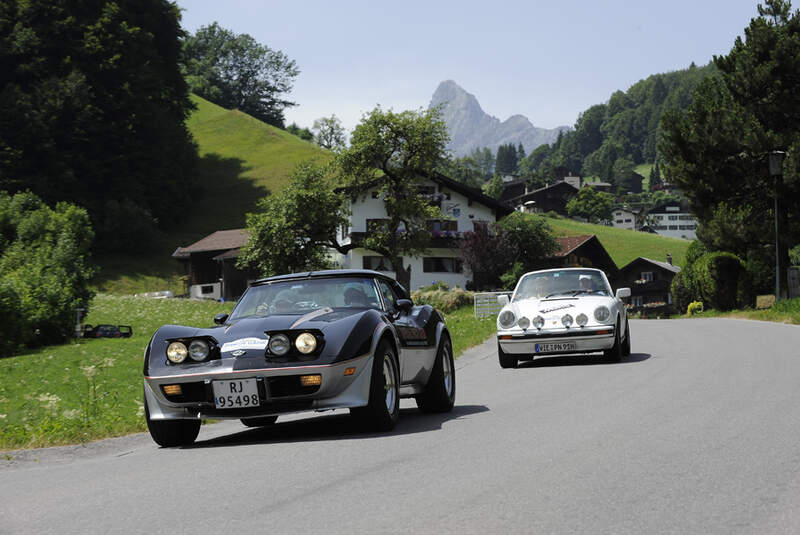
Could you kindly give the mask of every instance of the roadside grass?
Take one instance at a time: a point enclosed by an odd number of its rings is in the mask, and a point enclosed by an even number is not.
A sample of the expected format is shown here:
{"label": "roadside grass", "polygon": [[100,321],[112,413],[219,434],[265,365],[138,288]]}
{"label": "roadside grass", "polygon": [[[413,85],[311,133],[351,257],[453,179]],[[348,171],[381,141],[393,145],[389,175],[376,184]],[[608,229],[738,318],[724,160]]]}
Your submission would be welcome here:
{"label": "roadside grass", "polygon": [[613,227],[579,222],[563,218],[548,218],[548,222],[557,237],[595,234],[608,252],[615,263],[620,268],[640,256],[659,261],[665,261],[667,253],[671,253],[673,264],[681,267],[685,261],[686,253],[691,241]]}
{"label": "roadside grass", "polygon": [[[213,316],[221,312],[231,312],[233,303],[176,299],[161,300],[104,294],[97,294],[86,322],[95,325],[103,323],[132,325],[132,338],[106,339],[83,339],[59,346],[46,347],[0,360],[0,451],[81,443],[88,441],[146,431],[142,400],[142,377],[143,351],[156,329],[164,324],[211,325]],[[445,315],[451,333],[456,357],[468,348],[481,343],[495,331],[494,318],[475,320],[471,304]]]}
{"label": "roadside grass", "polygon": [[634,171],[644,177],[644,179],[642,182],[642,187],[643,191],[650,191],[649,182],[650,184],[650,175],[654,164],[640,164],[634,168]]}
{"label": "roadside grass", "polygon": [[211,325],[216,313],[231,311],[233,303],[224,303],[182,300],[161,300],[99,294],[95,298],[86,322],[94,325],[104,323],[132,325],[132,338],[106,339],[85,339],[59,346],[46,347],[0,360],[0,450],[72,444],[144,431],[142,396],[142,375],[143,351],[155,330],[163,324]]}
{"label": "roadside grass", "polygon": [[677,317],[685,318],[706,317],[716,317],[757,320],[800,325],[800,298],[794,298],[780,301],[768,309],[748,309],[728,311],[724,312],[712,309],[690,316],[685,315]]}

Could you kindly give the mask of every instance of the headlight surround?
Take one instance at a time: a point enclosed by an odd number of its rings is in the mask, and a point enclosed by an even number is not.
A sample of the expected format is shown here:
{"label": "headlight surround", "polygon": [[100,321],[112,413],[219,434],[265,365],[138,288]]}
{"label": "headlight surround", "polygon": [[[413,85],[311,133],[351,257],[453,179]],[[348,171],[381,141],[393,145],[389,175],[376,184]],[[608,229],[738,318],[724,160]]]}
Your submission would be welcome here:
{"label": "headlight surround", "polygon": [[173,342],[168,345],[166,353],[169,361],[175,364],[179,364],[185,361],[188,355],[188,350],[185,344],[181,342]]}
{"label": "headlight surround", "polygon": [[573,319],[571,315],[567,314],[565,314],[561,319],[562,324],[567,328],[568,328],[572,325],[573,321]]}
{"label": "headlight surround", "polygon": [[610,316],[610,312],[607,306],[601,305],[595,309],[594,314],[595,319],[599,322],[603,323],[608,320]]}
{"label": "headlight surround", "polygon": [[198,362],[205,360],[208,356],[210,352],[210,347],[208,343],[204,340],[200,339],[195,339],[191,341],[188,347],[188,351],[189,357],[193,360]]}
{"label": "headlight surround", "polygon": [[291,346],[291,343],[288,337],[284,334],[278,334],[271,336],[268,345],[270,351],[273,355],[280,356],[286,355],[289,351]]}
{"label": "headlight surround", "polygon": [[509,310],[503,310],[498,317],[498,322],[502,328],[507,329],[513,327],[516,321],[516,317],[513,311]]}
{"label": "headlight surround", "polygon": [[533,325],[538,329],[541,329],[544,325],[545,321],[543,317],[541,316],[536,316],[533,321]]}
{"label": "headlight surround", "polygon": [[577,325],[581,327],[585,326],[588,322],[588,318],[586,314],[582,313],[580,313],[575,319]]}
{"label": "headlight surround", "polygon": [[525,330],[529,328],[531,323],[529,319],[526,317],[522,317],[518,320],[517,324],[521,329]]}
{"label": "headlight surround", "polygon": [[317,342],[316,337],[312,334],[307,332],[303,332],[297,337],[295,341],[295,347],[300,353],[307,354],[311,353],[315,350],[317,346]]}

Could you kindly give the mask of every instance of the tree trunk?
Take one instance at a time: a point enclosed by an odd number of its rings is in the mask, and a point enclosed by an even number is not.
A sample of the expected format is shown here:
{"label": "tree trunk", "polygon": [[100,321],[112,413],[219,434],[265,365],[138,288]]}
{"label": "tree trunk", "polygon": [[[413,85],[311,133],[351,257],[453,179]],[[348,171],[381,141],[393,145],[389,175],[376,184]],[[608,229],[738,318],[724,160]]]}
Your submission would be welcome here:
{"label": "tree trunk", "polygon": [[395,269],[395,278],[410,294],[411,290],[410,285],[411,271],[411,267],[405,268],[403,264],[403,257],[392,257],[392,263]]}

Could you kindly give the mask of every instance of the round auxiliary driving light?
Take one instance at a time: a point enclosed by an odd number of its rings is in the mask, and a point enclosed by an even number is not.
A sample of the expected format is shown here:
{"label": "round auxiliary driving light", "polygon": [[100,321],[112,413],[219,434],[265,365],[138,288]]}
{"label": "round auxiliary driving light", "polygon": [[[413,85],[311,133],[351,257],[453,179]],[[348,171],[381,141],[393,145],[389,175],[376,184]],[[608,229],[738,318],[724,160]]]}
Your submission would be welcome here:
{"label": "round auxiliary driving light", "polygon": [[602,305],[596,308],[594,312],[594,316],[597,321],[602,323],[607,321],[610,316],[610,311],[606,306]]}
{"label": "round auxiliary driving light", "polygon": [[533,321],[534,326],[538,329],[541,329],[544,325],[544,318],[541,316],[536,316]]}
{"label": "round auxiliary driving light", "polygon": [[506,310],[501,312],[498,318],[498,321],[501,327],[505,329],[511,328],[515,324],[516,318],[514,313],[510,310]]}
{"label": "round auxiliary driving light", "polygon": [[571,315],[567,314],[565,314],[561,319],[562,324],[566,327],[568,328],[572,325],[573,321],[573,319]]}
{"label": "round auxiliary driving light", "polygon": [[529,319],[527,317],[523,317],[518,320],[517,324],[521,329],[525,330],[529,328],[531,323]]}
{"label": "round auxiliary driving light", "polygon": [[582,327],[585,326],[588,322],[588,317],[583,312],[576,317],[576,324]]}
{"label": "round auxiliary driving light", "polygon": [[291,346],[289,338],[284,334],[276,334],[278,335],[271,336],[269,342],[269,348],[270,352],[274,355],[281,356],[287,354]]}
{"label": "round auxiliary driving light", "polygon": [[317,346],[317,342],[315,337],[310,333],[305,332],[299,335],[295,341],[295,346],[299,352],[304,354],[308,354],[314,351]]}
{"label": "round auxiliary driving light", "polygon": [[195,339],[190,343],[188,348],[189,356],[195,361],[202,361],[208,357],[210,349],[208,343],[204,340],[199,339]]}
{"label": "round auxiliary driving light", "polygon": [[188,351],[185,345],[181,342],[171,342],[167,348],[167,356],[170,362],[177,364],[181,363],[186,360],[188,355]]}

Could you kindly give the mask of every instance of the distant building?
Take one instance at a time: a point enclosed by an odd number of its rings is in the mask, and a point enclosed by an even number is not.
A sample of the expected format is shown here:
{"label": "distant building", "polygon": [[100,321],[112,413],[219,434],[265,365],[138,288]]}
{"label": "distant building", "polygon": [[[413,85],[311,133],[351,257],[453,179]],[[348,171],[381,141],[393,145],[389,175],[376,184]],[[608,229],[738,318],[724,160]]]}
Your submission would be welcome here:
{"label": "distant building", "polygon": [[667,261],[663,262],[641,257],[634,260],[619,269],[619,287],[631,287],[631,296],[627,305],[630,313],[640,313],[647,316],[672,314],[676,312],[670,290],[671,284],[675,275],[680,272],[681,268],[672,264],[671,256],[667,255]]}
{"label": "distant building", "polygon": [[613,285],[618,275],[618,268],[596,235],[581,235],[579,236],[561,237],[557,238],[559,248],[546,262],[548,268],[565,267],[591,267],[603,270]]}
{"label": "distant building", "polygon": [[607,193],[612,193],[613,185],[607,182],[585,182],[584,185],[592,188],[596,191],[601,191]]}
{"label": "distant building", "polygon": [[533,213],[544,213],[552,211],[567,217],[566,203],[579,191],[576,187],[564,181],[560,181],[550,185],[531,191],[519,196],[507,200],[504,202],[515,210]]}
{"label": "distant building", "polygon": [[675,202],[664,204],[653,208],[648,212],[647,219],[649,228],[658,234],[664,236],[692,240],[696,239],[697,220],[693,214],[689,211],[688,206],[685,202]]}
{"label": "distant building", "polygon": [[616,228],[621,228],[631,230],[638,230],[641,226],[641,210],[633,209],[625,207],[616,207],[612,210],[611,225]]}

